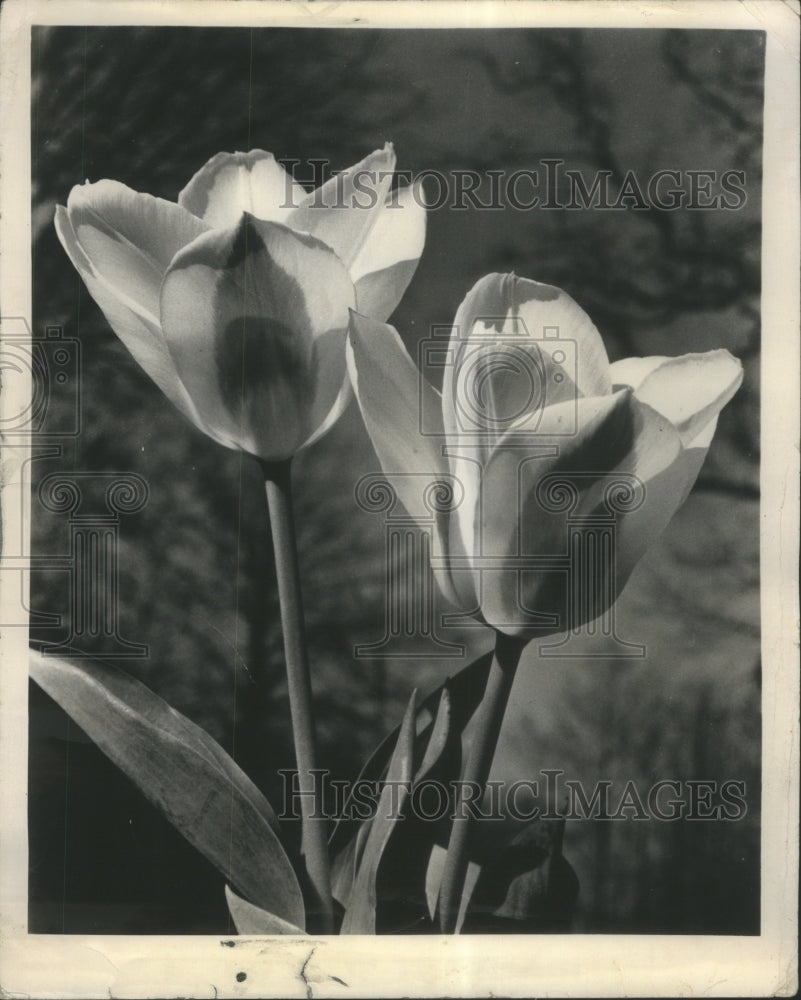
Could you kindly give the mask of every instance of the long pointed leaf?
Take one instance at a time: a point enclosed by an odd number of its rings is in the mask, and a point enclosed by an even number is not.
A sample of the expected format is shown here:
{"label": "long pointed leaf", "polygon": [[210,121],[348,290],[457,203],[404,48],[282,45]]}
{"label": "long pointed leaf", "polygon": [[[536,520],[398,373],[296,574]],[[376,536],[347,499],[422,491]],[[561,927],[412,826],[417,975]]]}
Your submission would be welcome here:
{"label": "long pointed leaf", "polygon": [[[435,922],[437,916],[437,906],[447,852],[445,847],[435,844],[430,855],[429,863],[426,873],[426,883],[425,887],[430,919]],[[456,934],[460,933],[474,889],[482,870],[481,865],[470,859],[466,873],[455,930]]]}
{"label": "long pointed leaf", "polygon": [[[421,793],[416,809],[407,807],[404,822],[397,824],[383,857],[378,877],[379,917],[377,925],[379,933],[403,933],[420,928],[427,923],[426,875],[432,850],[436,844],[448,844],[454,800],[454,783],[460,778],[462,728],[453,725],[453,709],[450,693],[450,685],[447,681],[441,695],[439,708],[422,761],[416,771],[411,796]],[[426,800],[425,786],[428,782],[439,789],[434,798]]]}
{"label": "long pointed leaf", "polygon": [[447,747],[451,730],[452,708],[448,682],[446,681],[441,694],[439,705],[422,761],[415,775],[415,782],[420,782],[427,777],[439,761]]}
{"label": "long pointed leaf", "polygon": [[362,822],[355,835],[341,852],[332,861],[332,893],[334,897],[343,907],[347,909],[358,869],[361,862],[374,817],[370,817]]}
{"label": "long pointed leaf", "polygon": [[163,814],[244,895],[264,909],[297,926],[305,927],[305,913],[300,886],[286,854],[277,837],[275,815],[266,800],[231,758],[204,731],[174,709],[137,680],[108,665],[95,662],[76,663],[30,652],[30,676],[58,703]]}
{"label": "long pointed leaf", "polygon": [[238,934],[243,935],[305,935],[305,932],[298,927],[250,903],[236,894],[230,887],[225,885],[225,894],[227,905]]}
{"label": "long pointed leaf", "polygon": [[[382,856],[377,877],[377,933],[391,933],[418,923],[425,911],[423,878],[433,843],[437,837],[447,842],[449,824],[419,817],[406,808],[403,820],[395,825]],[[417,711],[418,734],[413,759],[415,763],[422,755],[422,761],[414,769],[413,790],[424,780],[440,781],[444,785],[458,777],[461,757],[461,732],[452,728],[452,712],[449,685],[447,681],[441,690],[439,705],[434,723],[420,735],[419,726],[421,711]],[[332,884],[335,898],[347,909],[364,846],[373,822],[372,818],[361,823],[357,833],[335,857],[332,867]]]}
{"label": "long pointed leaf", "polygon": [[[444,682],[422,700],[417,712],[416,731],[421,741],[431,734],[439,707],[443,690],[447,684],[450,698],[451,728],[461,734],[481,700],[485,689],[493,654],[489,652],[481,656]],[[365,763],[355,784],[380,780],[383,776],[398,740],[400,727],[396,727],[382,741]],[[332,858],[345,849],[349,841],[357,832],[362,820],[352,818],[351,800],[350,796],[344,805],[343,818],[338,821],[332,833],[329,843]]]}
{"label": "long pointed leaf", "polygon": [[[371,826],[342,925],[341,934],[375,934],[376,923],[377,892],[376,885],[378,870],[382,856],[408,796],[413,776],[413,765],[416,695],[416,690],[412,695],[401,725],[397,744],[388,770],[386,782],[379,801],[378,809],[371,822]],[[392,810],[393,786],[397,786],[396,810]]]}

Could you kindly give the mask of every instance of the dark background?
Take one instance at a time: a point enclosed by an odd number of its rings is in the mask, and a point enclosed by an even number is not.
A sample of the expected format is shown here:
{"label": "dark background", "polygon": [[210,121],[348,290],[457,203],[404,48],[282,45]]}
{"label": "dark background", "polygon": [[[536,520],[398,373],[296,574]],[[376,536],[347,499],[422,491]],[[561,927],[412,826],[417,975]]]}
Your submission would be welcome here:
{"label": "dark background", "polygon": [[[758,520],[760,219],[763,34],[699,31],[451,31],[38,28],[33,38],[34,335],[54,325],[81,342],[79,436],[62,440],[61,454],[33,461],[34,485],[53,471],[137,472],[150,485],[148,505],[120,522],[120,634],[149,647],[148,657],[118,662],[219,739],[276,804],[278,767],[292,767],[275,589],[261,485],[255,463],[215,444],[186,423],[138,368],[106,325],[57,242],[52,215],[75,183],[108,177],[170,200],[216,151],[262,147],[290,160],[325,158],[338,171],[392,139],[402,170],[520,170],[555,155],[586,176],[605,168],[619,181],[629,169],[644,181],[658,169],[745,170],[747,202],[739,211],[432,211],[422,264],[393,320],[411,349],[433,323],[449,323],[464,293],[481,274],[502,269],[562,286],[594,317],[612,357],[728,348],[745,363],[745,384],[723,414],[715,442],[693,495],[639,567],[617,607],[619,634],[648,648],[646,661],[542,661],[530,646],[512,700],[494,776],[526,779],[551,766],[591,787],[599,778],[646,788],[659,779],[744,780],[749,813],[739,822],[571,822],[564,848],[582,883],[576,930],[587,932],[758,933],[760,760]],[[49,700],[32,687],[30,777],[30,930],[34,932],[225,933],[228,929],[220,876],[180,838]],[[383,525],[354,503],[354,483],[379,467],[353,405],[331,434],[297,459],[295,470],[301,554],[322,758],[337,777],[354,777],[368,751],[398,719],[413,686],[431,687],[466,661],[354,659],[353,644],[381,639],[384,595]],[[32,573],[32,610],[62,614],[62,625],[31,624],[33,640],[52,643],[68,638],[70,583],[65,571],[47,567]],[[70,523],[34,501],[32,543],[37,557],[67,554]],[[45,430],[56,433],[75,419],[75,402],[53,382]],[[489,644],[483,630],[455,630],[470,656]],[[115,652],[86,641],[85,652]]]}

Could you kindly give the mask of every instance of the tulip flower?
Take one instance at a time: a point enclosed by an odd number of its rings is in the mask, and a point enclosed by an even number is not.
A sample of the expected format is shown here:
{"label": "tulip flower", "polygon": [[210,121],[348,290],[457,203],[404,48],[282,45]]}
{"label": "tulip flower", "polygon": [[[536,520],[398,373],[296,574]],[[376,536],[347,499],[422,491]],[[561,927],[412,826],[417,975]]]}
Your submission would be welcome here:
{"label": "tulip flower", "polygon": [[142,368],[184,415],[214,440],[271,462],[285,459],[325,434],[342,412],[351,394],[343,357],[350,307],[385,320],[396,307],[412,276],[423,247],[426,216],[418,190],[410,187],[389,191],[396,158],[390,143],[309,194],[265,151],[216,155],[189,181],[175,203],[136,192],[113,180],[74,186],[65,207],[57,207],[55,222],[60,241],[110,325]]}
{"label": "tulip flower", "polygon": [[[378,458],[412,517],[419,513],[411,485],[422,473],[453,490],[453,505],[439,508],[433,528],[433,568],[445,596],[496,629],[495,650],[460,788],[438,895],[439,924],[443,933],[454,933],[467,875],[473,790],[486,785],[522,648],[530,637],[581,625],[610,607],[651,542],[660,534],[692,488],[713,436],[719,412],[738,388],[742,375],[740,363],[724,350],[675,357],[632,358],[610,365],[599,333],[582,309],[561,289],[508,275],[493,274],[480,279],[458,308],[449,342],[433,352],[445,371],[441,394],[422,378],[392,326],[354,314],[351,320],[347,362],[359,404]],[[610,574],[599,545],[576,571],[566,564],[568,518],[608,522],[608,484],[616,480],[632,484],[638,502],[623,505],[616,522]],[[577,583],[586,600],[569,600]]]}
{"label": "tulip flower", "polygon": [[[524,639],[583,624],[570,616],[564,572],[552,568],[566,544],[566,517],[543,502],[543,486],[560,478],[575,485],[571,518],[604,513],[604,485],[617,476],[639,485],[641,503],[617,515],[614,589],[604,596],[607,604],[616,598],[639,560],[686,498],[700,470],[715,429],[718,414],[742,381],[741,364],[725,350],[675,357],[630,358],[610,365],[600,334],[582,309],[563,290],[514,276],[493,274],[480,279],[458,309],[449,341],[437,353],[446,358],[441,394],[421,376],[393,327],[353,314],[348,357],[352,380],[365,423],[385,473],[401,473],[393,480],[412,517],[419,510],[410,493],[412,480],[403,473],[429,474],[434,481],[449,482],[455,494],[453,508],[441,511],[434,527],[434,571],[442,591],[451,601],[506,634]],[[588,604],[597,614],[605,609],[597,600]]]}
{"label": "tulip flower", "polygon": [[323,933],[331,931],[333,915],[325,821],[310,804],[314,788],[316,742],[291,493],[290,461],[295,452],[320,438],[342,413],[351,393],[344,355],[350,309],[357,308],[384,320],[391,314],[409,283],[424,245],[425,211],[419,189],[408,187],[390,192],[396,157],[390,143],[309,194],[266,152],[218,154],[188,182],[175,203],[136,192],[110,179],[75,187],[55,218],[58,237],[106,319],[142,368],[186,417],[220,444],[255,455],[263,469],[275,559],[292,723],[303,810],[302,851],[306,868],[311,919]]}

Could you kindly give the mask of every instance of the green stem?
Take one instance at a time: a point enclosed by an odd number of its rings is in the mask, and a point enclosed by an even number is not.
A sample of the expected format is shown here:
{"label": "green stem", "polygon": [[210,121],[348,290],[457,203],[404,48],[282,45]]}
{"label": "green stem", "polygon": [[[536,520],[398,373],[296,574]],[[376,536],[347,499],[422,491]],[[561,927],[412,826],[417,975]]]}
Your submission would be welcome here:
{"label": "green stem", "polygon": [[291,459],[280,462],[262,463],[270,518],[281,614],[289,698],[300,793],[302,824],[302,850],[311,894],[310,911],[319,919],[319,928],[309,928],[318,933],[333,934],[333,915],[326,817],[316,811],[315,778],[316,742],[310,674],[304,631],[304,619],[298,562],[291,490]]}
{"label": "green stem", "polygon": [[497,632],[495,651],[484,695],[478,713],[475,732],[463,778],[457,796],[455,812],[440,889],[439,906],[440,930],[447,934],[455,933],[469,859],[470,838],[472,827],[469,803],[476,800],[468,791],[468,787],[484,787],[488,779],[510,692],[523,646],[519,640]]}

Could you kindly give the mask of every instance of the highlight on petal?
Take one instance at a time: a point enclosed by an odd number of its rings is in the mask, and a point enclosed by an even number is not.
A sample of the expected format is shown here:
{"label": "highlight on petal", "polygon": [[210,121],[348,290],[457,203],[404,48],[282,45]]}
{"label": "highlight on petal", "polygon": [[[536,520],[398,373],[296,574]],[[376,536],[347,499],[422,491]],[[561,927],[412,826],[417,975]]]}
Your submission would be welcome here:
{"label": "highlight on petal", "polygon": [[354,303],[353,285],[341,262],[329,248],[312,237],[245,215],[237,226],[203,234],[175,258],[164,281],[161,299],[161,324],[177,370],[217,440],[272,461],[288,457],[309,439],[334,405],[345,380],[344,346],[349,309]]}
{"label": "highlight on petal", "polygon": [[357,307],[360,312],[382,321],[387,319],[397,307],[415,271],[424,247],[426,231],[426,213],[422,184],[416,184],[402,188],[388,196],[382,210],[350,267],[350,272],[356,286]]}
{"label": "highlight on petal", "polygon": [[137,309],[122,296],[116,287],[99,275],[79,244],[71,223],[67,209],[58,205],[55,216],[55,226],[59,240],[109,324],[137,363],[176,407],[202,430],[206,428],[193,402],[180,379],[177,370],[166,346],[159,323],[151,318],[146,310]]}
{"label": "highlight on petal", "polygon": [[211,158],[191,179],[179,194],[178,204],[214,228],[223,228],[236,224],[244,212],[266,221],[285,223],[306,196],[306,190],[276,160],[273,154],[259,149],[248,152],[220,153]]}
{"label": "highlight on petal", "polygon": [[392,144],[388,142],[382,150],[375,151],[358,163],[336,175],[315,191],[310,193],[288,219],[287,224],[297,231],[310,233],[328,244],[350,269],[379,218],[384,213],[396,160]]}
{"label": "highlight on petal", "polygon": [[614,380],[635,384],[636,397],[668,418],[678,430],[685,444],[689,444],[720,411],[738,389],[743,377],[741,363],[726,350],[721,349],[704,353],[668,358],[627,359],[611,367]]}
{"label": "highlight on petal", "polygon": [[122,184],[111,180],[102,180],[73,187],[68,199],[67,212],[77,242],[96,273],[115,289],[116,295],[132,309],[158,325],[160,284],[175,254],[209,228],[204,223],[174,203],[136,192]]}
{"label": "highlight on petal", "polygon": [[[347,351],[348,366],[354,391],[368,432],[384,472],[390,477],[401,501],[412,516],[419,510],[420,477],[430,477],[431,484],[450,481],[448,466],[442,454],[442,438],[430,433],[424,433],[421,418],[423,408],[433,416],[439,412],[440,402],[437,391],[422,378],[394,328],[352,312]],[[443,558],[448,557],[447,512],[439,514],[434,535],[434,555]],[[445,596],[458,603],[447,571],[434,564],[435,576]]]}
{"label": "highlight on petal", "polygon": [[403,260],[380,271],[368,274],[359,279],[355,284],[357,308],[361,314],[371,316],[382,322],[391,317],[412,279],[417,268],[418,260]]}
{"label": "highlight on petal", "polygon": [[[670,463],[658,470],[651,467],[651,475],[641,466],[638,471],[646,486],[645,501],[641,507],[623,516],[619,521],[617,535],[616,572],[618,589],[622,589],[637,564],[647,550],[665,529],[687,498],[701,469],[715,432],[717,421],[716,416],[688,446],[683,447]],[[646,453],[649,446],[644,434],[640,452]],[[642,411],[651,409],[641,404]],[[649,410],[656,417],[657,411]]]}
{"label": "highlight on petal", "polygon": [[648,356],[646,357],[631,357],[618,360],[610,365],[610,374],[613,384],[620,387],[628,386],[636,390],[646,377],[663,363],[670,360],[667,356]]}
{"label": "highlight on petal", "polygon": [[608,359],[598,331],[580,307],[562,290],[509,274],[490,274],[479,280],[457,310],[451,342],[452,363],[443,386],[443,414],[447,430],[463,433],[466,425],[487,438],[490,446],[517,420],[553,404],[578,397],[607,395],[611,390]]}
{"label": "highlight on petal", "polygon": [[421,408],[425,407],[435,414],[438,409],[437,391],[422,379],[395,329],[391,326],[353,312],[351,316],[348,350],[348,365],[355,393],[372,441],[385,472],[429,474],[435,479],[448,473],[437,436],[422,433]]}

